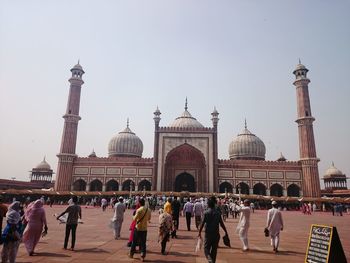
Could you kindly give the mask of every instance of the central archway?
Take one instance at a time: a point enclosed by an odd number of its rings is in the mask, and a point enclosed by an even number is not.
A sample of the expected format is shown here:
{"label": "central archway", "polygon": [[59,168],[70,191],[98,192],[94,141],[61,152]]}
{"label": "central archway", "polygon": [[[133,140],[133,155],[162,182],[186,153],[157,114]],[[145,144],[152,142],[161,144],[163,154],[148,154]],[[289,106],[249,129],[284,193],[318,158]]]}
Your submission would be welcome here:
{"label": "central archway", "polygon": [[181,174],[176,177],[175,184],[174,188],[176,192],[186,191],[191,192],[195,192],[196,189],[195,184],[195,180],[193,176],[185,172]]}
{"label": "central archway", "polygon": [[165,172],[162,178],[162,191],[178,191],[203,192],[208,192],[208,187],[209,181],[207,173],[206,168],[205,158],[202,152],[193,146],[187,143],[185,143],[173,149],[167,154],[165,162]]}

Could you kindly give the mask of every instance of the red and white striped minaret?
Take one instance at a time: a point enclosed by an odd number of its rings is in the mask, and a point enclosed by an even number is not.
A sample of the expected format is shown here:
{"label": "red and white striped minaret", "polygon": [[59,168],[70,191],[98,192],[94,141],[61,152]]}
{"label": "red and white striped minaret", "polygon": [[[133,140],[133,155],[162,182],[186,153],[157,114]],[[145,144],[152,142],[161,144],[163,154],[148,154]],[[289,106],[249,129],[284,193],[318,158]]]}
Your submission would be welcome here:
{"label": "red and white striped minaret", "polygon": [[84,83],[81,76],[85,73],[82,68],[78,60],[78,64],[74,66],[71,70],[72,76],[69,80],[70,84],[70,88],[67,106],[66,113],[63,117],[65,121],[64,125],[62,138],[60,152],[57,156],[59,160],[58,162],[57,175],[55,185],[55,191],[67,191],[71,190],[72,181],[73,163],[74,159],[77,155],[75,154],[77,137],[78,123],[81,118],[79,114],[81,87]]}
{"label": "red and white striped minaret", "polygon": [[320,188],[320,184],[318,166],[319,159],[317,158],[313,128],[313,123],[315,119],[312,115],[308,87],[310,81],[307,77],[308,68],[301,64],[299,59],[299,63],[293,73],[297,77],[293,84],[296,86],[297,100],[297,115],[298,117],[296,121],[298,124],[299,141],[300,161],[302,165],[303,181],[302,189],[303,191],[303,196],[310,197],[320,197],[321,192]]}

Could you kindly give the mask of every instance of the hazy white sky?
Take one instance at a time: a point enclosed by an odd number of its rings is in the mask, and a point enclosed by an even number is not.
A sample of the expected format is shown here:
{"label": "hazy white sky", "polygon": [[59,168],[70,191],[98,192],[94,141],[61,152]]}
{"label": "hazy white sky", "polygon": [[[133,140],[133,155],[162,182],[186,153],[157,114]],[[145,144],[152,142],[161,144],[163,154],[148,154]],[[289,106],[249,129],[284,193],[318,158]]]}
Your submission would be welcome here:
{"label": "hazy white sky", "polygon": [[55,172],[63,126],[63,118],[68,97],[70,69],[79,59],[86,73],[83,78],[85,82],[82,91],[77,147],[77,155],[87,156],[94,148],[98,156],[107,156],[107,148],[110,138],[126,127],[126,119],[130,117],[130,128],[142,139],[144,146],[143,157],[152,157],[154,131],[153,112],[158,104],[162,114],[161,126],[166,126],[182,113],[186,95],[189,102],[189,110],[204,126],[211,126],[210,115],[215,105],[220,113],[219,132],[219,158],[228,159],[228,146],[231,141],[242,129],[246,117],[249,129],[263,140],[267,147],[267,160],[276,160],[281,152],[290,160],[297,160],[299,156],[296,116],[296,96],[293,71],[299,58],[309,70],[312,113],[315,118],[314,129],[318,156],[321,160],[319,170],[322,176],[333,160],[337,167],[349,176],[350,136],[349,76],[350,64],[350,1],[207,1],[203,0],[149,1],[34,1],[0,1],[0,154],[1,178],[28,179],[29,171],[41,161],[44,155]]}

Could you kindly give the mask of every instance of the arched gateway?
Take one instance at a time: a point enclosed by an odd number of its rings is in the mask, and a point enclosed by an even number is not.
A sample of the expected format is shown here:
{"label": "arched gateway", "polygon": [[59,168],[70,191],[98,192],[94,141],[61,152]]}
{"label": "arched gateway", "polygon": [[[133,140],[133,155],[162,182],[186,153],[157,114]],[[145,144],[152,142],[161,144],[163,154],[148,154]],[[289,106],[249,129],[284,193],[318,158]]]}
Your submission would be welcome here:
{"label": "arched gateway", "polygon": [[179,191],[202,192],[208,192],[208,180],[205,167],[205,159],[202,153],[198,149],[186,143],[175,148],[167,154],[165,165],[165,177],[162,181],[163,187],[161,187],[167,191]]}
{"label": "arched gateway", "polygon": [[176,177],[174,188],[176,192],[186,191],[191,192],[195,192],[196,187],[195,186],[195,180],[193,176],[185,172],[183,173],[182,173]]}

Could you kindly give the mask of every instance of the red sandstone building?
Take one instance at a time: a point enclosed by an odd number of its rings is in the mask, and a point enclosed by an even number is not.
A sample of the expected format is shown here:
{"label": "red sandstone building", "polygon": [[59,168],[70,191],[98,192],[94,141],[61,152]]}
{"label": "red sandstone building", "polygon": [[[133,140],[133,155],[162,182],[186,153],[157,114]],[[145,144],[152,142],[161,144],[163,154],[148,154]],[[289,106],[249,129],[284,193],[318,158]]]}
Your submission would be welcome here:
{"label": "red sandstone building", "polygon": [[64,124],[61,147],[58,159],[57,179],[55,185],[56,190],[114,191],[121,190],[147,190],[170,191],[211,192],[233,192],[245,194],[254,194],[278,196],[300,196],[319,197],[321,193],[318,166],[313,129],[314,118],[312,115],[308,89],[309,80],[307,76],[308,69],[303,65],[299,63],[294,71],[297,100],[297,118],[296,122],[298,126],[300,159],[295,161],[288,161],[282,156],[276,161],[265,160],[266,149],[264,143],[255,135],[249,131],[246,124],[243,130],[229,145],[229,159],[222,160],[218,158],[218,151],[217,130],[219,118],[219,114],[215,107],[211,115],[212,127],[205,127],[189,113],[186,100],[184,112],[168,126],[160,126],[161,113],[158,107],[154,113],[154,158],[142,158],[143,146],[141,139],[131,130],[128,122],[125,129],[114,136],[110,141],[108,147],[108,157],[97,157],[94,152],[87,157],[79,157],[75,151],[76,147],[78,123],[80,119],[79,112],[81,87],[84,83],[82,77],[85,72],[79,63],[71,69],[70,89]]}

